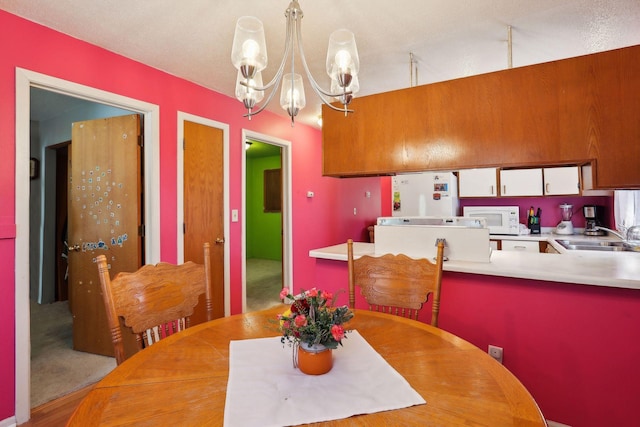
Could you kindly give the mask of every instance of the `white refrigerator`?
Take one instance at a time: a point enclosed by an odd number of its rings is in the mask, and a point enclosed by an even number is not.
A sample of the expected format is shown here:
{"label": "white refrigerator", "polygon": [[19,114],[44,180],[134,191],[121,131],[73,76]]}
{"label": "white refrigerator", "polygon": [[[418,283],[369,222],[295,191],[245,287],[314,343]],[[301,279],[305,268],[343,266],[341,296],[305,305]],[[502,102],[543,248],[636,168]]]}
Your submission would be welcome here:
{"label": "white refrigerator", "polygon": [[392,177],[392,216],[400,216],[404,217],[415,216],[458,216],[459,207],[457,181],[457,176],[450,172],[425,172],[419,173],[397,175]]}

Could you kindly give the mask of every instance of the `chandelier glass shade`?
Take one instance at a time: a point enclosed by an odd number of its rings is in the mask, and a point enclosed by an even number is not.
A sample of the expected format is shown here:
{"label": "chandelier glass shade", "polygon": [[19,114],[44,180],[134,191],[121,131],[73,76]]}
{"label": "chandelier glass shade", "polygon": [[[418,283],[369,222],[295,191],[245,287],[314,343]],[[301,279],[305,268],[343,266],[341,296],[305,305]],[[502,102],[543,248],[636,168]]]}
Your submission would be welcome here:
{"label": "chandelier glass shade", "polygon": [[[236,82],[235,94],[237,99],[241,100],[244,104],[245,108],[250,109],[254,108],[255,104],[260,102],[264,97],[264,91],[254,89],[257,87],[262,87],[262,77],[261,72],[256,72],[253,78],[246,80],[240,71],[238,71]],[[248,83],[246,85],[240,84],[244,81]]]}
{"label": "chandelier glass shade", "polygon": [[[310,85],[322,102],[334,110],[347,114],[354,111],[347,108],[359,88],[357,75],[359,71],[359,58],[355,38],[352,32],[344,29],[337,30],[330,35],[326,61],[326,71],[331,80],[330,91],[323,90],[312,76],[305,58],[302,42],[301,29],[302,11],[297,0],[292,0],[285,12],[286,22],[286,34],[284,55],[273,79],[264,86],[261,73],[267,66],[268,60],[263,23],[255,17],[247,16],[239,18],[237,22],[231,55],[232,63],[238,71],[235,92],[236,98],[242,102],[247,111],[244,116],[250,119],[265,109],[281,85],[280,105],[290,117],[293,126],[295,117],[306,104],[302,74],[295,73],[295,61],[297,53]],[[335,100],[342,104],[342,109],[332,104]],[[285,74],[286,65],[290,71]]]}

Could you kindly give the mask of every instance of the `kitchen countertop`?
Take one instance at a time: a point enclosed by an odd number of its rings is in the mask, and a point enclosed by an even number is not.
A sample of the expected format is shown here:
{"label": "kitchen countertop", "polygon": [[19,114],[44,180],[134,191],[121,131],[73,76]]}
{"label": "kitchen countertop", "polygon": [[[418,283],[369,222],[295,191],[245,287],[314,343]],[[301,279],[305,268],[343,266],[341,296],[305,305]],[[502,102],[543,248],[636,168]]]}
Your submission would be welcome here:
{"label": "kitchen countertop", "polygon": [[[529,240],[545,240],[561,253],[556,254],[513,251],[492,251],[489,262],[447,261],[442,268],[447,271],[496,276],[600,286],[634,289],[640,289],[640,252],[568,251],[554,241],[569,238],[575,240],[616,240],[606,237],[592,237],[581,235],[560,236],[555,234],[546,236],[542,235],[505,236],[505,238],[520,237],[529,237]],[[343,261],[347,261],[347,245],[345,243],[309,251],[309,256],[314,258]],[[354,256],[375,255],[375,245],[370,243],[354,242]]]}
{"label": "kitchen countertop", "polygon": [[541,234],[504,235],[498,234],[490,234],[490,240],[509,240],[532,241],[544,241],[551,242],[551,240],[563,240],[567,239],[572,240],[619,240],[616,236],[607,233],[603,236],[587,236],[583,234],[584,229],[575,227],[574,234],[568,235],[555,234],[553,231],[556,227],[541,227]]}

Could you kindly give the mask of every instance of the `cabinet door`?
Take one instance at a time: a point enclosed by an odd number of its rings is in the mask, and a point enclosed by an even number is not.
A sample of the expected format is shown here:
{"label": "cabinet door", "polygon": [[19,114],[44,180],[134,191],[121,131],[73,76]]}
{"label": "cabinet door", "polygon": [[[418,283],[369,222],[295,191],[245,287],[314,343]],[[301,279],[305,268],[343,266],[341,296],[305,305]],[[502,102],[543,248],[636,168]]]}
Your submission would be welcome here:
{"label": "cabinet door", "polygon": [[543,195],[543,191],[542,168],[535,168],[533,169],[518,169],[500,170],[500,180],[501,196],[539,196]]}
{"label": "cabinet door", "polygon": [[569,167],[544,168],[543,172],[544,176],[544,195],[565,195],[580,194],[579,174],[579,166],[571,166]]}
{"label": "cabinet door", "polygon": [[497,168],[478,168],[476,169],[465,169],[459,171],[458,176],[459,197],[495,197],[498,195],[497,186]]}
{"label": "cabinet door", "polygon": [[539,242],[535,241],[508,240],[502,240],[501,249],[504,251],[514,251],[535,252],[539,252]]}

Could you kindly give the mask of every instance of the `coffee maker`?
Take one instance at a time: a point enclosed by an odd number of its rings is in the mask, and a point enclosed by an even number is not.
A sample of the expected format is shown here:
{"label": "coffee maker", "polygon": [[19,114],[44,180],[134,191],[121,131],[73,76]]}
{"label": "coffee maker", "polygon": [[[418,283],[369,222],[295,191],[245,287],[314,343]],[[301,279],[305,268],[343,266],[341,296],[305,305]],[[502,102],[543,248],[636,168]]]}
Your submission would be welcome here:
{"label": "coffee maker", "polygon": [[583,213],[585,220],[585,225],[584,234],[590,236],[600,236],[605,235],[605,231],[597,228],[599,226],[603,226],[604,218],[604,207],[599,205],[583,205]]}

